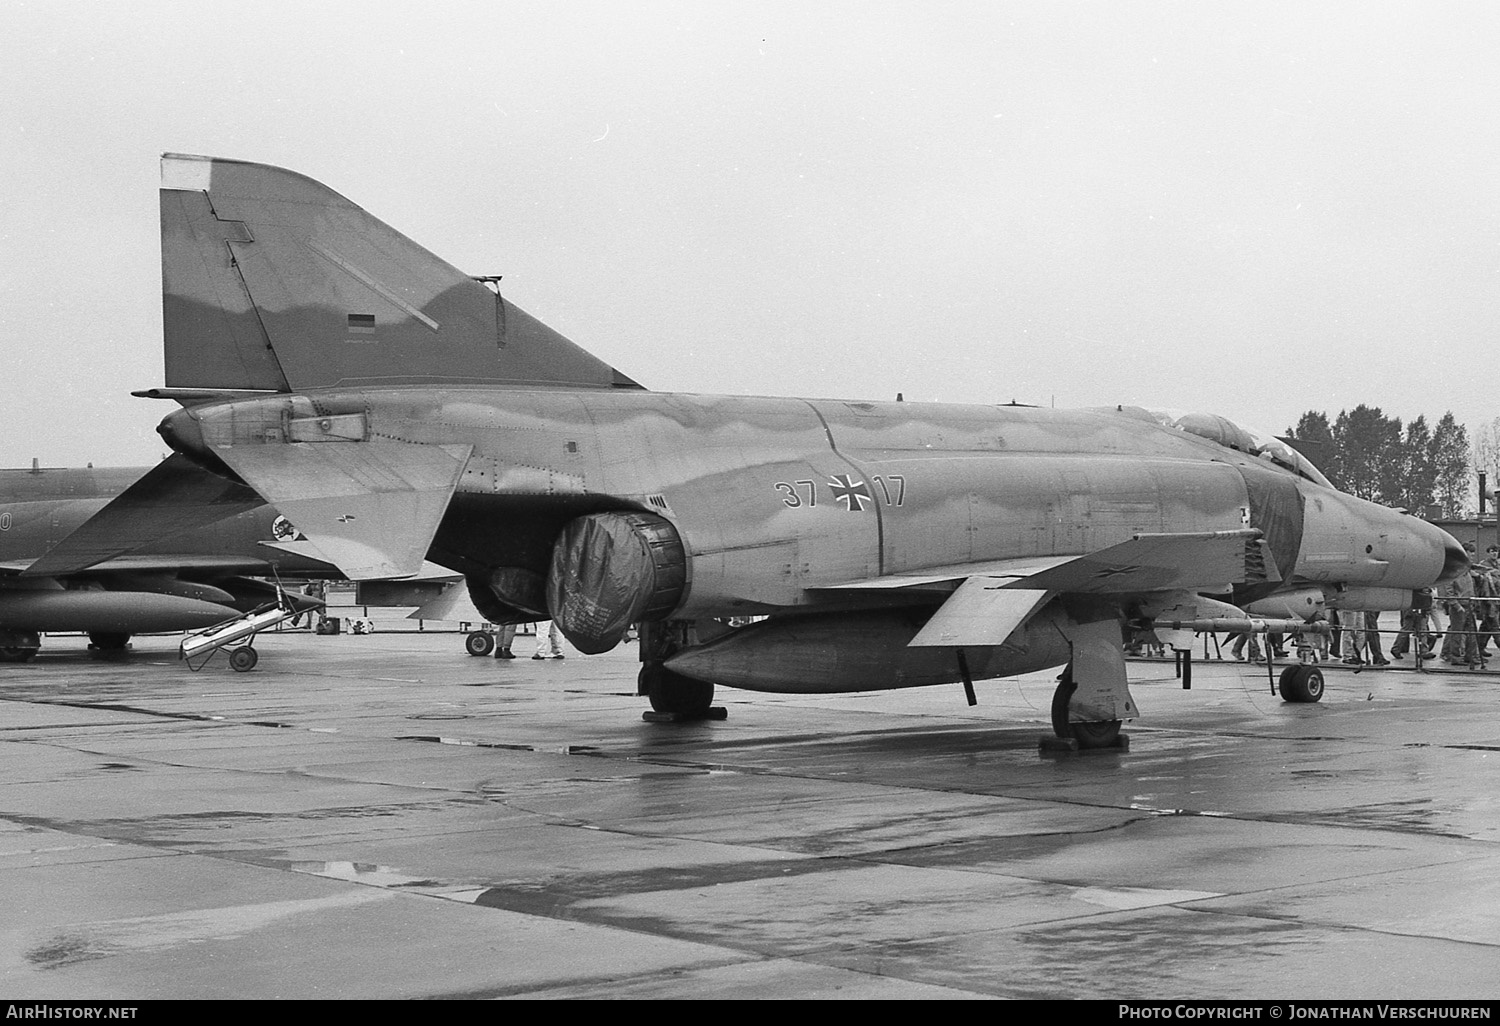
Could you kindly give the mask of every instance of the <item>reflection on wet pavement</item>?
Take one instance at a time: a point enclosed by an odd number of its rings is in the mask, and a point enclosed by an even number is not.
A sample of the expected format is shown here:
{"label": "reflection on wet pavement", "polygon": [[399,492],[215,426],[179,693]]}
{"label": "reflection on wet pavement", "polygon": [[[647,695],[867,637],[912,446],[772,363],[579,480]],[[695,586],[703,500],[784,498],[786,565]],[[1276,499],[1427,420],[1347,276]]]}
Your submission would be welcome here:
{"label": "reflection on wet pavement", "polygon": [[761,696],[721,689],[728,721],[685,726],[642,723],[630,651],[532,670],[465,658],[447,635],[269,638],[258,670],[222,688],[148,652],[104,665],[52,646],[32,664],[0,675],[0,982],[12,996],[699,996],[714,986],[749,995],[1223,997],[1486,995],[1500,976],[1500,690],[1409,673],[1329,675],[1329,695],[1316,707],[1283,706],[1251,672],[1204,665],[1191,692],[1144,683],[1130,751],[1063,757],[1041,755],[1051,676],[981,684],[977,710],[944,689],[858,696]]}

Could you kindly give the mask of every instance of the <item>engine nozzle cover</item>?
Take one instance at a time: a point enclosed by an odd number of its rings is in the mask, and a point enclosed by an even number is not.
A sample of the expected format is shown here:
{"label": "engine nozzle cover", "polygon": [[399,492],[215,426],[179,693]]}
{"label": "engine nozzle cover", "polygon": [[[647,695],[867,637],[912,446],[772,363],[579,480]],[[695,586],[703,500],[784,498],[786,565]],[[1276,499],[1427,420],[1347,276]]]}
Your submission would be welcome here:
{"label": "engine nozzle cover", "polygon": [[665,518],[644,512],[626,511],[587,515],[569,522],[555,543],[547,580],[548,609],[569,641],[583,653],[594,654],[610,650],[621,641],[632,622],[664,620],[681,602],[688,582],[685,549],[675,528]]}

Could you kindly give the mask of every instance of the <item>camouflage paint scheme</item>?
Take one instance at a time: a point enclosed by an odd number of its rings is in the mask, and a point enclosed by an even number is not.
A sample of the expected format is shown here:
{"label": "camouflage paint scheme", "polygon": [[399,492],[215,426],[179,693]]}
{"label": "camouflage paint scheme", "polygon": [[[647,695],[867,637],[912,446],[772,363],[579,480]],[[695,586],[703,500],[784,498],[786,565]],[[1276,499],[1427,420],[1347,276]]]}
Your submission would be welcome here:
{"label": "camouflage paint scheme", "polygon": [[[769,690],[834,691],[901,687],[1070,665],[1054,726],[1133,718],[1120,640],[1126,621],[1168,608],[1180,619],[1246,614],[1236,605],[1291,591],[1399,599],[1463,568],[1464,553],[1447,534],[1413,517],[1339,493],[1291,449],[1212,416],[1167,417],[1140,409],[1073,410],[651,393],[335,193],[300,174],[247,162],[169,155],[163,160],[163,252],[167,387],[150,393],[185,405],[159,428],[173,448],[210,470],[245,481],[286,513],[353,579],[412,575],[424,557],[462,573],[496,620],[553,617],[585,652],[609,646],[618,634],[592,635],[600,611],[644,616],[642,689],[659,709],[702,712],[713,681]],[[568,548],[569,527],[584,517],[637,531],[644,555]],[[618,590],[575,603],[569,578],[610,565],[619,559]],[[646,597],[661,549],[673,547],[686,581]],[[770,618],[747,627],[723,622],[750,614]]]}
{"label": "camouflage paint scheme", "polygon": [[[546,574],[554,537],[568,520],[594,511],[628,509],[664,514],[676,528],[689,557],[689,583],[672,619],[935,604],[911,587],[835,591],[852,582],[1030,557],[1075,556],[1107,548],[1144,533],[1233,531],[1269,518],[1255,497],[1278,490],[1302,500],[1294,547],[1274,553],[1280,574],[1290,582],[1325,581],[1411,590],[1438,579],[1450,554],[1443,534],[1421,521],[1331,490],[1253,456],[1159,425],[1135,413],[652,394],[648,392],[576,392],[407,388],[325,392],[200,406],[173,416],[170,431],[222,455],[264,442],[266,433],[289,435],[298,421],[337,411],[360,430],[304,445],[349,446],[376,438],[419,447],[472,443],[446,516],[435,531],[428,557],[463,573],[482,576],[500,565]],[[1282,583],[1225,580],[1196,582],[1250,602],[1276,590]],[[1128,593],[1184,586],[1168,579]],[[777,677],[778,691],[796,683]]]}

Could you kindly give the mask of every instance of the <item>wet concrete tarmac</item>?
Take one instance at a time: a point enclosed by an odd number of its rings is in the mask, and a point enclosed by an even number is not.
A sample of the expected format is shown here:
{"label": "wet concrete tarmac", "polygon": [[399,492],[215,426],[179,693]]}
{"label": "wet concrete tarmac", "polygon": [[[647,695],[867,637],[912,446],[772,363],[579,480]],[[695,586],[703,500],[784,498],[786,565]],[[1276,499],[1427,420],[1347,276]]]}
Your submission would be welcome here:
{"label": "wet concrete tarmac", "polygon": [[645,724],[634,688],[634,648],[558,661],[471,659],[456,635],[296,636],[265,637],[257,670],[234,674],[221,657],[196,674],[176,660],[175,639],[143,639],[123,662],[89,658],[81,639],[55,637],[32,664],[0,666],[0,993],[10,998],[824,997],[1355,998],[1500,997],[1500,689],[1490,673],[1332,670],[1320,705],[1288,705],[1271,695],[1263,668],[1202,662],[1184,693],[1166,663],[1131,664],[1140,709],[1129,752],[1042,755],[1052,674],[978,684],[979,707],[966,707],[961,687],[835,697],[766,696],[720,689],[727,721],[684,725]]}

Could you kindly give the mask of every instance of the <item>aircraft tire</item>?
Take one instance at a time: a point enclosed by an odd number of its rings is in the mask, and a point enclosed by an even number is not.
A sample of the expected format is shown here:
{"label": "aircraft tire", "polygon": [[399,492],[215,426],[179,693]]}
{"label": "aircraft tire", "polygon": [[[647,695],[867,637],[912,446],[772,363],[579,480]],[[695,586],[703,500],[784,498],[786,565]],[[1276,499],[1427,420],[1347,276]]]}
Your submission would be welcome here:
{"label": "aircraft tire", "polygon": [[1317,703],[1324,695],[1324,678],[1320,669],[1314,666],[1298,664],[1285,668],[1279,678],[1279,690],[1284,701],[1291,703]]}
{"label": "aircraft tire", "polygon": [[232,669],[237,672],[247,672],[253,669],[258,663],[258,653],[251,645],[245,645],[232,650],[229,655],[229,663]]}
{"label": "aircraft tire", "polygon": [[1057,737],[1074,740],[1080,749],[1092,749],[1112,747],[1116,744],[1121,726],[1121,720],[1070,722],[1068,716],[1071,697],[1076,690],[1076,684],[1072,679],[1070,666],[1064,673],[1054,693],[1051,708],[1052,726]]}
{"label": "aircraft tire", "polygon": [[485,631],[475,631],[468,634],[465,641],[466,652],[471,656],[481,657],[490,655],[495,646],[495,640],[493,635]]}
{"label": "aircraft tire", "polygon": [[706,715],[712,703],[715,686],[711,683],[700,681],[669,671],[659,665],[645,664],[641,670],[641,683],[655,712],[694,716]]}
{"label": "aircraft tire", "polygon": [[37,648],[14,646],[0,647],[0,662],[13,663],[23,663],[35,656],[37,652]]}
{"label": "aircraft tire", "polygon": [[89,637],[91,645],[95,650],[103,652],[124,652],[129,646],[130,634],[121,632],[90,632]]}

